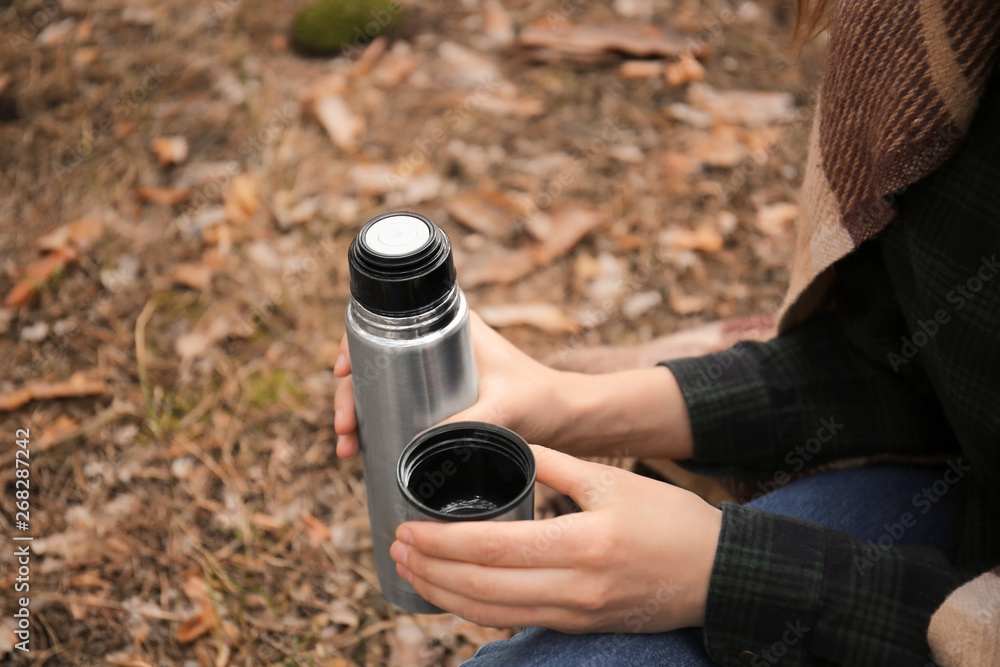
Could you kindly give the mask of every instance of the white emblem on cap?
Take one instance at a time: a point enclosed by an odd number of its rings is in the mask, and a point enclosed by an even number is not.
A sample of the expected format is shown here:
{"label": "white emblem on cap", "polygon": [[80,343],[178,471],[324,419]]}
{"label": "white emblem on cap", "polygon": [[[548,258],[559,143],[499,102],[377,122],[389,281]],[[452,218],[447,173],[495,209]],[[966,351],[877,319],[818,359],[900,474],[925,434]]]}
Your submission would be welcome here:
{"label": "white emblem on cap", "polygon": [[429,240],[431,236],[431,230],[425,222],[416,217],[405,215],[397,215],[382,218],[370,226],[365,235],[365,243],[371,251],[385,256],[398,257],[411,254],[422,248]]}

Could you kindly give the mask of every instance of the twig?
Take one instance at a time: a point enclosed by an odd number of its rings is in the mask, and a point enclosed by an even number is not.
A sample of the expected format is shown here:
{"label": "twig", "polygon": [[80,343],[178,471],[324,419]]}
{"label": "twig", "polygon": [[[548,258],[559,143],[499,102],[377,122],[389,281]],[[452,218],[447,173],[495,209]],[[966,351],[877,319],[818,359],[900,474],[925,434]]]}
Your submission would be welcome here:
{"label": "twig", "polygon": [[33,593],[33,598],[69,605],[74,604],[78,605],[105,608],[136,613],[151,618],[170,621],[183,621],[183,616],[178,613],[128,606],[116,600],[111,600],[88,596],[68,596],[52,593],[42,593]]}
{"label": "twig", "polygon": [[146,343],[145,329],[156,308],[151,298],[146,303],[136,320],[135,329],[135,344],[137,371],[146,406],[146,411],[151,423],[155,423],[151,392],[149,386],[147,372],[148,359]]}

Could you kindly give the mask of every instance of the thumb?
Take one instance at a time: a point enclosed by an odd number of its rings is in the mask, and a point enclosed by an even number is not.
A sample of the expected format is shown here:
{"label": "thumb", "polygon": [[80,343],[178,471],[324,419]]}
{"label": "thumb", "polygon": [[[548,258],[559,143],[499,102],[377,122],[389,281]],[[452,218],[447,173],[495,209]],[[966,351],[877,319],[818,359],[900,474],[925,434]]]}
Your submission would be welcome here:
{"label": "thumb", "polygon": [[468,408],[460,411],[441,421],[438,425],[467,421],[484,422],[501,426],[515,430],[514,425],[508,423],[502,411],[497,408],[495,403],[485,401],[481,398],[477,402]]}
{"label": "thumb", "polygon": [[570,455],[538,445],[531,445],[536,461],[536,478],[538,482],[570,497],[585,511],[596,509],[605,503],[615,488],[618,475],[625,472],[618,468],[581,460]]}

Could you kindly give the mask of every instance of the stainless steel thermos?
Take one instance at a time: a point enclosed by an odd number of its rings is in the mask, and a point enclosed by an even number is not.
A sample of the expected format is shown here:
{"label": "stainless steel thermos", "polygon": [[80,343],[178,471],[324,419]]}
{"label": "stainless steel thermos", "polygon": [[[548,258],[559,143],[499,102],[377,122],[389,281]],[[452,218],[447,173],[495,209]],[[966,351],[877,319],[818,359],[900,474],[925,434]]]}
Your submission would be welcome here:
{"label": "stainless steel thermos", "polygon": [[362,454],[376,570],[384,598],[411,613],[433,613],[441,611],[424,600],[397,572],[388,552],[398,525],[415,515],[397,485],[397,463],[407,444],[420,432],[471,405],[477,400],[478,380],[472,352],[467,302],[457,283],[450,241],[445,233],[424,216],[407,212],[396,212],[379,216],[366,223],[349,248],[351,296],[346,313],[346,329],[351,363],[360,448]]}

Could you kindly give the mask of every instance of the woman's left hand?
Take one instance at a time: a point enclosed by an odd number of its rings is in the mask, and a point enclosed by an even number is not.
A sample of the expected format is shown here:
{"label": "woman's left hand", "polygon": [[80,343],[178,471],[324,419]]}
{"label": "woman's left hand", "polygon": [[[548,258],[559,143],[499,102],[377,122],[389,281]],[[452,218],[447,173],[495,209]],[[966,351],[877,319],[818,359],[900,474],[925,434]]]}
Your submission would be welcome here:
{"label": "woman's left hand", "polygon": [[410,522],[400,525],[390,551],[399,572],[428,601],[478,624],[497,627],[540,626],[564,632],[658,632],[703,624],[708,587],[721,528],[721,512],[690,492],[613,467],[588,462],[542,447],[534,446],[538,481],[576,500],[584,512],[538,521],[433,523]]}

